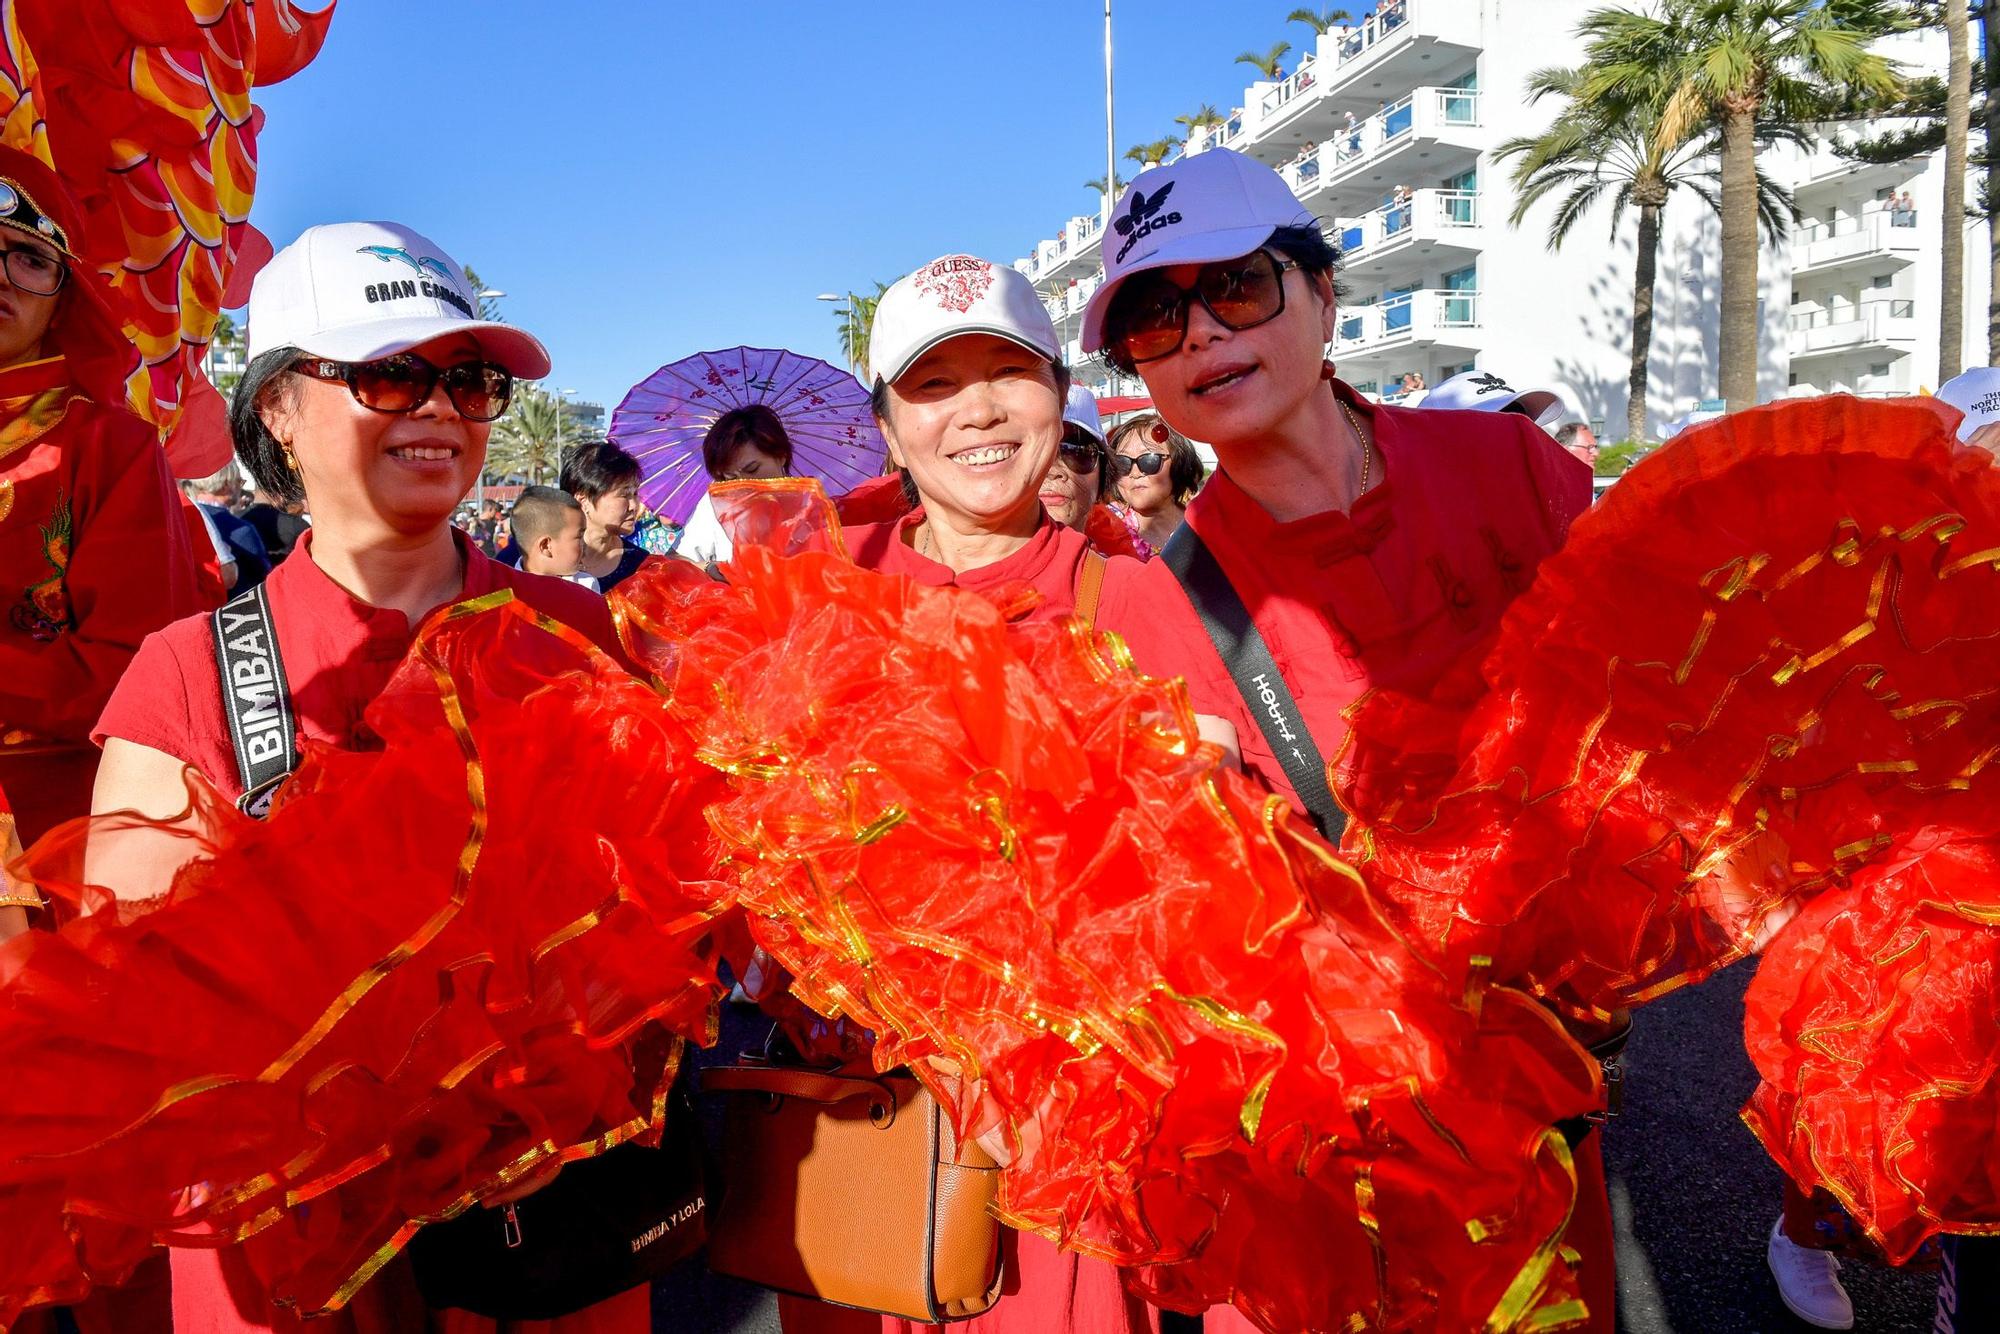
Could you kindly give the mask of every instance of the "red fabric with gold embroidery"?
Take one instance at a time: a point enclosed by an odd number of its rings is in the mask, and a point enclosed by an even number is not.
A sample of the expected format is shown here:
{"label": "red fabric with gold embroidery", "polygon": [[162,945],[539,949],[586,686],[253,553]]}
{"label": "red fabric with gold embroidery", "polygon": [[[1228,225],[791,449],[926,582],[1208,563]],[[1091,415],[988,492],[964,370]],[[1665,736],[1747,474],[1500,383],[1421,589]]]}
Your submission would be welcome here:
{"label": "red fabric with gold embroidery", "polygon": [[877,1067],[947,1058],[973,1076],[965,1091],[942,1080],[969,1130],[1001,1129],[1015,1157],[1001,1181],[1004,1216],[1086,1252],[1148,1267],[1135,1276],[1153,1299],[1192,1311],[1232,1299],[1271,1330],[1344,1328],[1357,1315],[1384,1328],[1464,1329],[1578,1311],[1557,1245],[1575,1196],[1572,1166],[1550,1124],[1592,1105],[1596,1070],[1541,1007],[1468,971],[1448,978],[1408,952],[1360,882],[1286,810],[1199,743],[1179,688],[1135,677],[1071,622],[1017,622],[984,598],[856,568],[810,535],[811,523],[784,543],[794,560],[739,546],[729,586],[662,562],[620,587],[618,612],[699,738],[702,755],[734,776],[736,792],[710,819],[739,860],[739,889],[759,940],[795,976],[794,989],[821,1014],[850,1016],[877,1032]]}
{"label": "red fabric with gold embroidery", "polygon": [[102,407],[80,393],[63,358],[51,359],[0,372],[0,781],[12,791],[30,840],[56,821],[86,813],[94,756],[85,743],[91,726],[145,635],[200,609],[194,559],[176,493],[152,430],[120,409]]}
{"label": "red fabric with gold embroidery", "polygon": [[[119,1278],[157,1242],[195,1246],[244,1235],[264,1289],[306,1312],[341,1304],[416,1229],[547,1164],[658,1131],[678,1035],[712,1040],[714,890],[694,893],[681,876],[706,874],[703,770],[649,691],[586,640],[502,593],[437,615],[368,715],[383,750],[356,753],[315,744],[269,822],[252,822],[194,778],[191,816],[178,828],[109,816],[64,827],[28,853],[35,881],[82,913],[58,934],[31,933],[0,949],[0,1113],[11,1148],[0,1170],[0,1317]],[[112,879],[127,896],[161,891],[145,902],[115,902],[90,880]],[[591,766],[567,763],[576,735],[595,737]],[[158,873],[194,854],[169,884]],[[91,876],[78,870],[88,834]]]}
{"label": "red fabric with gold embroidery", "polygon": [[1955,441],[1956,413],[1924,399],[1880,404],[1832,396],[1746,412],[1688,433],[1613,487],[1510,611],[1482,665],[1417,698],[1378,694],[1359,707],[1339,770],[1355,815],[1352,843],[1418,949],[1449,966],[1478,953],[1496,957],[1495,972],[1586,1018],[1697,981],[1772,936],[1750,993],[1746,1037],[1763,1081],[1745,1117],[1800,1184],[1830,1188],[1893,1258],[1907,1258],[1930,1232],[1999,1231],[2000,1030],[1993,1025],[2000,971],[2000,827],[1994,766],[2000,724],[2000,479],[1990,454]]}

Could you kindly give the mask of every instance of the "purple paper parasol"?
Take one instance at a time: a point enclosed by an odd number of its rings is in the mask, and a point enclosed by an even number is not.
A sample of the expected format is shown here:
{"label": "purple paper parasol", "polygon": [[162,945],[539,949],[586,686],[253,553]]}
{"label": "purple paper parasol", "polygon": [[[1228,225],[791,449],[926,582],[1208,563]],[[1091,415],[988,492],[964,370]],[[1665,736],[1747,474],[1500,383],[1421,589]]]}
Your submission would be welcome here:
{"label": "purple paper parasol", "polygon": [[867,392],[852,375],[822,361],[782,350],[739,347],[699,353],[661,368],[632,389],[614,411],[608,437],[636,457],[643,469],[639,499],[664,519],[683,524],[705,494],[710,480],[702,462],[703,437],[720,417],[734,409],[758,404],[778,416],[793,446],[793,473],[820,479],[829,495],[839,495],[880,474],[886,449],[869,407]]}

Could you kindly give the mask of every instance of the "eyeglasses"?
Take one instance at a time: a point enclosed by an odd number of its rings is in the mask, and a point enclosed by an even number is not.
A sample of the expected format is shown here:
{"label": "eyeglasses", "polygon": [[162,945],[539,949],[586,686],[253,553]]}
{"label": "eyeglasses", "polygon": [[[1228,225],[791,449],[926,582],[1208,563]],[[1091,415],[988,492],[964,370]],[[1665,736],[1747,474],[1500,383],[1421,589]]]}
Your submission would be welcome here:
{"label": "eyeglasses", "polygon": [[1157,270],[1134,277],[1120,292],[1109,313],[1106,344],[1110,352],[1127,367],[1167,357],[1180,347],[1186,336],[1191,303],[1197,299],[1216,321],[1232,331],[1246,330],[1276,318],[1285,308],[1283,274],[1300,266],[1262,249],[1240,259],[1203,264],[1191,288],[1178,287]]}
{"label": "eyeglasses", "polygon": [[6,276],[10,285],[31,295],[48,296],[59,292],[67,276],[67,266],[60,258],[30,247],[11,247],[2,251]]}
{"label": "eyeglasses", "polygon": [[371,410],[387,413],[411,413],[424,404],[441,383],[456,411],[468,421],[492,422],[506,413],[513,386],[513,375],[498,365],[480,361],[464,362],[442,369],[413,353],[401,353],[377,360],[353,363],[308,357],[295,363],[295,369],[323,381],[345,383],[356,401]]}
{"label": "eyeglasses", "polygon": [[1111,466],[1115,476],[1121,479],[1128,478],[1135,469],[1147,477],[1157,475],[1169,458],[1167,454],[1150,451],[1137,456],[1112,455]]}
{"label": "eyeglasses", "polygon": [[1099,458],[1098,447],[1094,441],[1078,441],[1066,439],[1059,445],[1059,457],[1071,471],[1080,474],[1088,474],[1097,470]]}

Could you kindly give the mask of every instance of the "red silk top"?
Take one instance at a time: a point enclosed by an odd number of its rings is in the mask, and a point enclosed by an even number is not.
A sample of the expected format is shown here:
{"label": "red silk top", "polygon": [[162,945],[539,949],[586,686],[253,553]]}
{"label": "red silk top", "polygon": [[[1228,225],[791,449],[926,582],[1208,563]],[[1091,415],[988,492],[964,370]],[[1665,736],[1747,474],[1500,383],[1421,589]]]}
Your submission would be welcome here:
{"label": "red silk top", "polygon": [[[415,628],[402,612],[363,603],[328,577],[312,559],[309,530],[290,558],[278,564],[267,580],[278,643],[301,735],[346,749],[368,749],[374,741],[362,717],[367,707],[387,683],[413,641]],[[93,740],[116,737],[162,751],[193,766],[233,799],[242,789],[224,708],[208,615],[186,618],[148,637],[97,724]],[[531,608],[573,627],[622,660],[604,598],[568,581],[518,571],[487,557],[460,536],[456,537],[465,568],[461,600],[508,588]]]}
{"label": "red silk top", "polygon": [[[896,521],[847,527],[843,532],[847,548],[856,564],[878,572],[903,575],[929,586],[954,585],[1004,600],[1010,585],[1033,589],[1040,601],[1024,603],[1015,618],[1041,619],[1072,614],[1076,604],[1076,590],[1084,558],[1094,548],[1086,537],[1045,515],[1027,545],[994,564],[956,574],[947,566],[919,554],[903,536],[925,520],[918,509]],[[1129,556],[1108,556],[1095,623],[1099,629],[1121,632],[1136,617],[1157,614],[1155,599],[1140,587],[1141,563]]]}
{"label": "red silk top", "polygon": [[[1373,418],[1381,478],[1348,512],[1330,511],[1282,524],[1219,470],[1191,503],[1186,518],[1229,577],[1278,663],[1322,755],[1331,761],[1348,733],[1342,712],[1373,686],[1420,690],[1432,684],[1496,624],[1511,600],[1527,587],[1540,560],[1561,546],[1571,521],[1591,503],[1589,471],[1520,414],[1377,406],[1336,380],[1335,391],[1356,412]],[[1151,617],[1124,628],[1139,666],[1155,674],[1185,674],[1195,710],[1234,722],[1246,768],[1298,804],[1290,783],[1166,565],[1156,561],[1142,567],[1152,599],[1176,604],[1187,617]]]}

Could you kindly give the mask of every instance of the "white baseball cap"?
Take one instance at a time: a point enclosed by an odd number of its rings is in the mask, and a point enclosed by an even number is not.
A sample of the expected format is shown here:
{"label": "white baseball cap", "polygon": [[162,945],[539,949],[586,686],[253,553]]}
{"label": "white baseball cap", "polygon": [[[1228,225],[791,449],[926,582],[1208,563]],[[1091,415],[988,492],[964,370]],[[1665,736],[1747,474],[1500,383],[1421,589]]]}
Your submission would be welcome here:
{"label": "white baseball cap", "polygon": [[878,300],[869,336],[869,368],[872,379],[893,384],[920,356],[947,340],[967,334],[989,334],[1010,340],[1052,361],[1061,361],[1061,344],[1052,321],[1028,277],[1014,269],[961,253],[935,259],[897,282]]}
{"label": "white baseball cap", "polygon": [[1090,390],[1079,384],[1072,384],[1068,392],[1063,415],[1064,422],[1079,427],[1096,439],[1100,445],[1106,444],[1107,440],[1096,399]]}
{"label": "white baseball cap", "polygon": [[1952,378],[1938,387],[1934,396],[1965,414],[1957,432],[1958,440],[1967,441],[1982,428],[2000,420],[2000,368],[1974,368]]}
{"label": "white baseball cap", "polygon": [[1518,405],[1521,411],[1542,426],[1553,426],[1570,413],[1560,390],[1548,388],[1515,389],[1495,373],[1476,369],[1461,372],[1427,391],[1420,404],[1423,409],[1499,411]]}
{"label": "white baseball cap", "polygon": [[477,317],[478,299],[462,268],[439,247],[412,229],[388,222],[351,222],[312,226],[270,260],[255,277],[247,310],[249,357],[277,348],[294,347],[313,356],[348,362],[368,361],[402,352],[445,334],[466,333],[476,339],[482,354],[521,379],[546,376],[552,364],[543,343],[521,328]]}
{"label": "white baseball cap", "polygon": [[1102,350],[1105,314],[1120,283],[1135,273],[1179,264],[1212,262],[1244,256],[1264,245],[1278,228],[1294,226],[1318,229],[1321,224],[1273,168],[1235,151],[1218,147],[1140,173],[1119,201],[1103,243],[1104,280],[1087,302],[1080,340],[1085,353]]}

